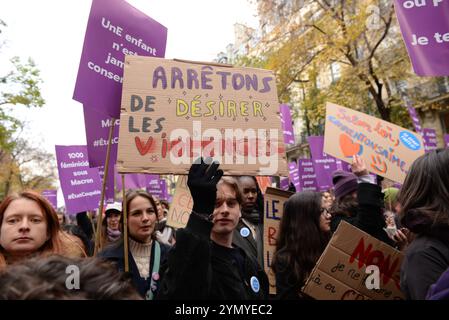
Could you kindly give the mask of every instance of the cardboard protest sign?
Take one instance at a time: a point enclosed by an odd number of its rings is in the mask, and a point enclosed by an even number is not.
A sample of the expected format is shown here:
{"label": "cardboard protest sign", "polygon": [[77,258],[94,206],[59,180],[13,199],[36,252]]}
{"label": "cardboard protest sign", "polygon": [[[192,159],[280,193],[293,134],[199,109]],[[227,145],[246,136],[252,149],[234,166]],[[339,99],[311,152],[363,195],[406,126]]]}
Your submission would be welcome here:
{"label": "cardboard protest sign", "polygon": [[61,146],[55,145],[56,156],[61,187],[64,197],[67,213],[72,214],[90,210],[98,209],[101,196],[101,183],[98,168],[90,168],[89,166],[86,146]]}
{"label": "cardboard protest sign", "polygon": [[417,133],[422,134],[422,128],[420,119],[418,114],[415,108],[411,106],[408,106],[407,109],[412,120],[412,122]]}
{"label": "cardboard protest sign", "polygon": [[264,247],[263,245],[264,253],[264,269],[269,279],[269,294],[275,294],[276,292],[275,276],[271,268],[271,264],[276,248],[276,240],[278,236],[280,221],[283,215],[284,204],[293,193],[291,192],[269,187],[266,192],[264,198],[265,205],[264,226]]}
{"label": "cardboard protest sign", "polygon": [[295,144],[295,138],[292,123],[291,111],[288,105],[284,104],[280,104],[280,112],[282,127],[283,128],[284,142],[286,144]]}
{"label": "cardboard protest sign", "polygon": [[449,148],[449,134],[445,134],[444,137],[444,141],[446,149],[448,146]]}
{"label": "cardboard protest sign", "polygon": [[191,211],[193,207],[193,200],[187,185],[187,176],[179,176],[177,182],[176,187],[172,201],[169,210],[167,217],[167,225],[176,228],[184,228],[187,224]]}
{"label": "cardboard protest sign", "polygon": [[117,164],[119,172],[142,172],[160,174],[187,174],[192,162],[200,156],[211,157],[220,162],[220,168],[228,175],[278,175],[287,176],[286,157],[278,111],[279,106],[274,75],[268,70],[245,68],[235,68],[224,65],[207,65],[199,63],[189,63],[149,57],[126,56],[125,62],[119,147]]}
{"label": "cardboard protest sign", "polygon": [[330,189],[333,187],[332,178],[332,173],[337,170],[337,164],[335,158],[323,152],[324,146],[324,136],[309,136],[308,139],[311,156],[314,166],[316,176],[316,180],[318,187],[319,191],[325,191]]}
{"label": "cardboard protest sign", "polygon": [[299,182],[299,188],[295,191],[299,192],[302,191],[318,191],[318,188],[316,180],[316,176],[314,168],[314,165],[311,159],[299,159],[298,162]]}
{"label": "cardboard protest sign", "polygon": [[352,162],[352,157],[357,154],[361,156],[365,162],[368,170],[375,174],[379,175],[402,184],[411,165],[415,159],[424,154],[424,147],[422,137],[416,133],[393,124],[351,109],[346,108],[332,103],[327,103],[326,110],[325,135],[324,152],[347,162]]}
{"label": "cardboard protest sign", "polygon": [[445,0],[395,0],[395,10],[401,30],[403,38],[415,72],[418,76],[445,76],[449,75],[449,65],[447,62],[449,59],[449,52],[448,48],[449,42],[449,2]]}
{"label": "cardboard protest sign", "polygon": [[167,37],[167,28],[149,17],[122,0],[93,0],[86,31],[83,48],[73,98],[90,108],[92,108],[118,119],[120,115],[120,106],[123,77],[124,55],[131,55],[164,57]]}
{"label": "cardboard protest sign", "polygon": [[422,133],[424,143],[425,151],[426,153],[437,149],[437,143],[436,130],[431,128],[423,128]]}
{"label": "cardboard protest sign", "polygon": [[[397,250],[342,220],[333,236],[309,277],[303,289],[304,293],[318,300],[401,300],[405,297],[400,290],[400,269],[404,255]],[[369,287],[375,283],[373,277],[378,276],[378,288]],[[372,271],[374,265],[378,267],[378,274]]]}
{"label": "cardboard protest sign", "polygon": [[42,196],[43,196],[48,200],[55,210],[57,209],[57,190],[43,190],[42,192]]}

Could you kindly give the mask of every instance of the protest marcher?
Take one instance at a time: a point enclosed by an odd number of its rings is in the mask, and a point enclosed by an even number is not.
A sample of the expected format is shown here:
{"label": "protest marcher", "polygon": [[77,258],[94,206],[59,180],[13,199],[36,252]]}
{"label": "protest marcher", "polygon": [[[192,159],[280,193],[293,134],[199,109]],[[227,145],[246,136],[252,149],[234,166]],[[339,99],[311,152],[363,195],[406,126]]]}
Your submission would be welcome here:
{"label": "protest marcher", "polygon": [[60,228],[56,212],[48,201],[39,194],[32,191],[25,191],[18,194],[13,194],[6,197],[0,205],[0,269],[8,265],[25,259],[33,256],[44,255],[59,254],[71,256],[76,256],[80,253],[74,246],[73,240],[69,235],[65,236]]}
{"label": "protest marcher", "polygon": [[334,197],[331,192],[331,190],[329,190],[321,193],[323,201],[323,205],[326,209],[330,210],[332,206],[334,201]]}
{"label": "protest marcher", "polygon": [[[133,283],[140,295],[150,300],[154,298],[159,289],[160,271],[160,267],[164,262],[170,247],[162,243],[156,239],[155,228],[157,221],[157,208],[153,197],[145,191],[139,190],[129,190],[126,194],[125,198],[127,210],[127,221],[129,240],[129,252],[128,256],[129,268]],[[124,247],[123,231],[122,236],[119,241],[100,252],[99,257],[115,262],[118,269],[121,273],[125,270]],[[120,223],[123,230],[123,214]]]}
{"label": "protest marcher", "polygon": [[272,267],[276,277],[276,296],[280,299],[307,299],[308,297],[301,293],[301,289],[325,248],[331,237],[330,226],[330,222],[331,216],[320,193],[316,192],[301,192],[293,195],[287,200],[284,206],[284,212],[280,224],[279,234],[276,243],[276,251],[273,258]]}
{"label": "protest marcher", "polygon": [[240,176],[238,180],[242,193],[243,198],[241,206],[241,210],[242,216],[234,232],[233,242],[237,246],[243,249],[254,258],[256,259],[261,266],[263,266],[263,195],[254,176]]}
{"label": "protest marcher", "polygon": [[414,233],[415,237],[405,252],[405,258],[401,267],[401,289],[407,299],[424,299],[430,286],[437,281],[440,276],[449,266],[449,149],[439,149],[425,154],[414,161],[407,175],[399,195],[399,201],[401,205],[400,217],[402,225]]}
{"label": "protest marcher", "polygon": [[158,240],[165,244],[172,245],[174,244],[174,233],[175,235],[174,229],[166,225],[167,221],[167,216],[161,202],[157,197],[153,197],[155,201],[157,209],[158,221],[156,227],[156,233]]}
{"label": "protest marcher", "polygon": [[67,219],[64,213],[59,211],[57,211],[57,215],[59,223],[61,227],[65,225],[67,223]]}
{"label": "protest marcher", "polygon": [[[116,300],[131,299],[135,300],[142,299],[125,274],[117,272],[113,266],[99,259],[90,258],[86,259],[71,259],[56,255],[49,257],[32,258],[10,266],[0,273],[0,300],[53,300],[57,299],[96,300]],[[79,271],[79,280],[70,279],[71,274]]]}
{"label": "protest marcher", "polygon": [[223,171],[218,169],[219,164],[214,162],[210,166],[200,159],[191,166],[188,177],[188,184],[193,200],[193,208],[186,227],[178,230],[176,244],[169,253],[168,264],[164,273],[160,295],[160,299],[214,299],[221,300],[231,299],[235,300],[258,299],[266,299],[268,292],[268,279],[256,260],[246,253],[243,249],[233,246],[233,232],[237,226],[241,215],[240,209],[242,198],[238,183],[231,177],[222,178]]}
{"label": "protest marcher", "polygon": [[386,225],[383,213],[383,195],[381,191],[381,187],[377,185],[369,174],[363,161],[358,155],[353,157],[352,169],[353,173],[338,170],[333,173],[333,180],[335,197],[336,199],[331,209],[332,218],[331,221],[331,231],[335,232],[341,220],[344,220],[381,241],[382,241],[394,247],[395,242],[389,237],[384,229]]}
{"label": "protest marcher", "polygon": [[105,217],[102,221],[102,242],[101,246],[102,248],[106,247],[111,244],[116,242],[120,239],[121,235],[121,229],[120,222],[122,214],[122,204],[118,202],[113,202],[115,203],[110,203],[106,205],[105,212]]}

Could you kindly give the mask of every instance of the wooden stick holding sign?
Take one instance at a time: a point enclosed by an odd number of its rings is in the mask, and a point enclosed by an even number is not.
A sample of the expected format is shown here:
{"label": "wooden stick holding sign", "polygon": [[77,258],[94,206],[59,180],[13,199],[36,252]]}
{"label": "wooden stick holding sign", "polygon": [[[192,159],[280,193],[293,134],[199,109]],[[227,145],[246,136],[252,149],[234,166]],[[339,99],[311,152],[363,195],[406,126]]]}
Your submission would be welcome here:
{"label": "wooden stick holding sign", "polygon": [[99,209],[99,213],[97,223],[97,229],[94,253],[94,257],[101,250],[103,245],[102,240],[102,218],[104,202],[105,193],[107,177],[108,170],[109,168],[110,154],[112,142],[112,137],[115,124],[115,119],[111,117],[111,125],[109,129],[108,141],[106,157],[102,187],[100,205]]}
{"label": "wooden stick holding sign", "polygon": [[127,218],[128,214],[127,209],[128,211],[127,204],[126,195],[125,178],[125,174],[121,174],[122,180],[122,191],[123,197],[122,195],[123,203],[122,209],[123,219],[124,245],[124,264],[125,272],[129,272],[128,251],[128,231]]}

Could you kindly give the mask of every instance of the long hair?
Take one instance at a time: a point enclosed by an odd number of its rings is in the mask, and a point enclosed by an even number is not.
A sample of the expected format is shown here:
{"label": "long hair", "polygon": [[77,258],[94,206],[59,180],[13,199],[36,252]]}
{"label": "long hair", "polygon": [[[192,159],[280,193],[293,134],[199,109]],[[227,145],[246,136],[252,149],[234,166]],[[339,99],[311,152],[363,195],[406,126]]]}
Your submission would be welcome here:
{"label": "long hair", "polygon": [[351,193],[339,198],[337,198],[334,200],[330,210],[332,216],[341,215],[347,216],[350,217],[354,215],[355,214],[358,207],[358,199],[353,197],[352,193]]}
{"label": "long hair", "polygon": [[[59,234],[61,230],[56,212],[46,198],[33,191],[24,191],[17,194],[12,194],[6,197],[0,205],[0,227],[2,225],[5,211],[13,201],[21,199],[27,199],[35,202],[42,211],[45,220],[47,224],[47,233],[49,238],[36,252],[44,255],[57,254],[63,254],[63,246]],[[0,268],[6,265],[6,261],[4,256],[5,252],[3,248],[0,245]]]}
{"label": "long hair", "polygon": [[[324,250],[330,238],[330,233],[324,233],[320,228],[320,222],[322,198],[320,193],[316,192],[301,192],[293,195],[287,200],[284,206],[284,213],[280,223],[280,229],[276,244],[276,250],[272,264],[272,268],[275,273],[280,272],[287,272],[291,274],[293,278],[288,280],[297,285],[299,290],[300,289],[322,253]],[[286,266],[281,271],[279,265]]]}
{"label": "long hair", "polygon": [[[122,202],[122,207],[123,209],[126,202],[126,208],[128,213],[127,215],[129,220],[129,209],[131,201],[139,196],[148,199],[150,203],[154,210],[156,217],[156,222],[158,222],[159,221],[157,213],[157,207],[155,202],[151,194],[143,190],[135,189],[137,190],[128,190],[126,193],[125,198]],[[120,229],[122,233],[122,238],[124,234],[123,229],[124,228],[123,219],[124,215],[122,211],[122,214],[120,218]],[[151,236],[152,241],[153,240],[157,240],[156,237],[156,227],[155,227]]]}
{"label": "long hair", "polygon": [[401,205],[400,215],[402,224],[416,234],[421,234],[435,236],[449,242],[449,149],[439,149],[428,153],[416,159],[412,165],[399,194],[398,200]]}

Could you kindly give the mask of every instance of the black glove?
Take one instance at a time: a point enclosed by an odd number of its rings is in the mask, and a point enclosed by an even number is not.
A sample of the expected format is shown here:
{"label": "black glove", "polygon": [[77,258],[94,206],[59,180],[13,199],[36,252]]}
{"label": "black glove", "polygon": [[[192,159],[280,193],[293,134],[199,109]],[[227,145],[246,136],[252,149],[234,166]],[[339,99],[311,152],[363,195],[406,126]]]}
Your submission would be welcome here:
{"label": "black glove", "polygon": [[203,161],[203,157],[195,161],[192,165],[189,171],[187,184],[193,199],[193,207],[192,211],[201,214],[208,216],[213,213],[215,207],[216,195],[217,190],[216,185],[223,175],[223,170],[217,170],[219,166],[219,162],[213,162],[210,166]]}

